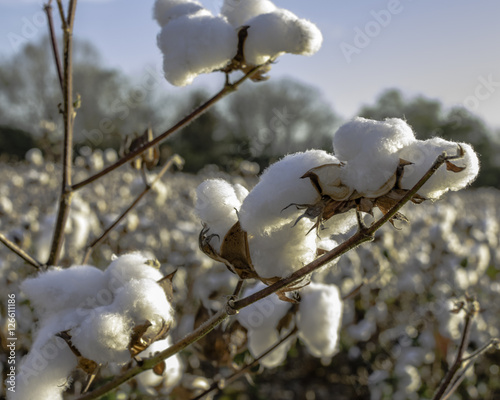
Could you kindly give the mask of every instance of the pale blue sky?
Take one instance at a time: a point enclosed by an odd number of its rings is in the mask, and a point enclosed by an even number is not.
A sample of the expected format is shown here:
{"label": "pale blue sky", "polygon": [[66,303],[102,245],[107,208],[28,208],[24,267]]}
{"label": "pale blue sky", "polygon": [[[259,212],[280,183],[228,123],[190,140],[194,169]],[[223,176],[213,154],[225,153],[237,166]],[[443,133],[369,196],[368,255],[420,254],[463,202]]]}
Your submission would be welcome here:
{"label": "pale blue sky", "polygon": [[[439,99],[448,107],[464,103],[494,128],[500,128],[500,1],[496,0],[411,0],[335,1],[275,0],[276,4],[316,23],[324,35],[322,50],[312,57],[284,55],[274,67],[270,76],[290,76],[321,88],[334,109],[345,118],[352,117],[362,104],[372,103],[378,94],[386,88],[397,87],[409,95],[420,94]],[[153,1],[123,0],[80,0],[77,9],[75,35],[90,40],[98,47],[106,64],[137,76],[144,74],[144,65],[161,65],[161,55],[154,42],[159,28],[150,16]],[[42,1],[0,0],[0,56],[9,56],[20,47],[11,43],[14,38],[29,37],[23,40],[34,40],[47,32],[40,13]],[[197,85],[213,85],[221,79],[209,76],[195,79]],[[217,12],[221,0],[203,0],[204,5]],[[164,83],[165,90],[173,90],[169,84]]]}

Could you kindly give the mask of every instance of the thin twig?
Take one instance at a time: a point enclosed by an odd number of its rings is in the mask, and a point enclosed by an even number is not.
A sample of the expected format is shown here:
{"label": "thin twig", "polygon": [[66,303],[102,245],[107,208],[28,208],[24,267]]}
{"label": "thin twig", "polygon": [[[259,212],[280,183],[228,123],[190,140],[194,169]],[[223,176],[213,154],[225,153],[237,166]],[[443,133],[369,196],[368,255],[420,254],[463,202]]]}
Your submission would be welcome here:
{"label": "thin twig", "polygon": [[263,353],[258,357],[248,364],[244,366],[240,369],[228,377],[213,383],[210,388],[209,388],[202,393],[191,400],[200,400],[207,395],[214,391],[223,391],[224,387],[229,383],[233,382],[241,377],[248,370],[253,367],[265,357],[272,352],[291,337],[298,331],[297,327],[294,327],[289,333],[269,348]]}
{"label": "thin twig", "polygon": [[453,383],[453,380],[456,374],[462,365],[463,361],[463,356],[469,343],[470,332],[472,325],[472,320],[479,310],[478,311],[478,306],[474,300],[468,298],[468,307],[466,310],[465,323],[462,334],[461,341],[458,348],[457,355],[454,362],[441,382],[432,399],[433,400],[443,400],[443,396],[448,392]]}
{"label": "thin twig", "polygon": [[152,182],[146,185],[144,190],[140,193],[127,209],[123,211],[121,215],[117,217],[117,219],[96,239],[88,246],[83,260],[83,264],[86,264],[95,247],[104,240],[107,236],[123,219],[140,201],[154,186],[163,176],[174,164],[178,167],[182,167],[183,161],[181,157],[177,155],[174,155],[168,160]]}
{"label": "thin twig", "polygon": [[64,58],[63,59],[63,107],[64,131],[61,192],[59,200],[58,210],[49,258],[47,262],[48,266],[58,264],[61,253],[67,219],[68,219],[72,197],[72,168],[74,111],[73,98],[73,66],[72,62],[73,48],[73,39],[72,41],[74,17],[76,10],[76,0],[70,0],[68,10],[68,16],[65,20],[61,2],[58,0],[59,9],[62,13],[63,25]]}
{"label": "thin twig", "polygon": [[85,395],[76,400],[90,400],[95,399],[115,389],[138,374],[152,368],[157,364],[195,342],[212,330],[229,316],[235,314],[241,309],[301,279],[308,274],[341,255],[367,241],[372,240],[375,231],[392,218],[404,204],[410,200],[440,166],[449,159],[457,158],[456,156],[448,157],[443,153],[436,160],[429,170],[405,196],[378,221],[368,228],[360,228],[357,233],[340,245],[318,258],[288,277],[284,278],[272,285],[243,299],[235,301],[229,300],[225,307],[203,324],[180,341],[153,357],[145,360],[142,365],[131,368],[104,385]]}
{"label": "thin twig", "polygon": [[64,92],[64,88],[62,68],[59,53],[54,27],[52,15],[52,0],[49,0],[47,4],[44,6],[44,10],[47,16],[49,32],[49,34],[51,41],[51,45],[57,72],[58,76],[59,83],[61,88],[61,91]]}
{"label": "thin twig", "polygon": [[2,234],[0,232],[0,242],[1,242],[13,252],[16,254],[24,260],[29,264],[38,269],[44,268],[43,267],[43,265],[38,261],[27,253],[22,249]]}
{"label": "thin twig", "polygon": [[257,74],[261,68],[265,67],[267,63],[253,68],[241,78],[232,84],[226,84],[222,90],[197,108],[166,131],[148,143],[127,154],[115,163],[105,168],[99,172],[80,182],[74,184],[71,188],[75,191],[91,183],[105,175],[115,170],[126,163],[132,160],[150,148],[156,145],[172,134],[190,123],[200,116],[220,100],[230,93],[234,92],[243,82]]}

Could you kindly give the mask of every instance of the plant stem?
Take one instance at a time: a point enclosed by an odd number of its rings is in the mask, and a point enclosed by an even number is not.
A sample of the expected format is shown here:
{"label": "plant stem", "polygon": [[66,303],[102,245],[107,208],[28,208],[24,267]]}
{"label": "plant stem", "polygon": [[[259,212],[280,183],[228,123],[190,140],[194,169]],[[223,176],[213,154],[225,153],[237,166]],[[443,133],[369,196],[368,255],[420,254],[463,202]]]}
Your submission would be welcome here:
{"label": "plant stem", "polygon": [[[463,356],[469,343],[470,332],[472,325],[472,320],[479,310],[474,301],[468,300],[468,308],[466,311],[465,324],[463,329],[461,341],[458,348],[457,355],[454,362],[441,382],[432,399],[433,400],[442,400],[446,393],[447,397],[452,393],[448,390],[453,383],[453,379],[461,366],[463,362]],[[452,386],[456,388],[457,384]]]}
{"label": "plant stem", "polygon": [[73,43],[72,39],[74,18],[76,9],[76,0],[70,0],[67,19],[65,19],[60,0],[58,0],[59,9],[62,14],[64,32],[63,37],[64,47],[63,70],[63,107],[64,131],[61,192],[60,194],[58,211],[50,253],[47,265],[55,265],[59,262],[67,219],[69,214],[72,196],[71,180],[72,170],[74,110],[73,101],[73,67],[72,63]]}
{"label": "plant stem", "polygon": [[221,380],[213,383],[210,388],[206,390],[202,393],[191,400],[201,400],[205,396],[214,391],[222,391],[227,384],[232,382],[241,377],[246,371],[254,366],[262,359],[272,352],[282,344],[286,341],[298,331],[297,327],[294,327],[286,336],[282,338],[263,353],[258,357],[251,362],[240,369],[228,377]]}
{"label": "plant stem", "polygon": [[54,61],[56,65],[56,68],[61,89],[64,94],[64,85],[62,69],[60,60],[58,47],[54,27],[52,15],[52,8],[51,4],[52,0],[49,0],[47,4],[43,7],[47,16],[48,21],[49,33],[51,41],[51,45],[54,57]]}
{"label": "plant stem", "polygon": [[22,249],[2,234],[0,232],[0,242],[1,242],[12,251],[28,263],[38,269],[40,269],[44,266],[41,263],[28,254]]}
{"label": "plant stem", "polygon": [[147,184],[145,188],[136,198],[130,205],[100,236],[91,243],[88,247],[82,263],[86,264],[95,246],[102,242],[107,236],[123,219],[140,201],[154,186],[163,176],[174,163],[181,168],[183,161],[180,156],[174,155],[168,160],[152,182],[148,186]]}
{"label": "plant stem", "polygon": [[99,172],[80,182],[76,183],[72,186],[72,190],[75,191],[91,183],[105,175],[115,170],[126,163],[132,160],[150,148],[156,145],[175,132],[189,124],[204,113],[220,100],[230,93],[235,92],[243,82],[257,74],[259,70],[268,64],[263,64],[253,68],[241,78],[232,84],[227,84],[215,95],[197,108],[166,131],[143,146],[129,153],[113,164],[105,168]]}

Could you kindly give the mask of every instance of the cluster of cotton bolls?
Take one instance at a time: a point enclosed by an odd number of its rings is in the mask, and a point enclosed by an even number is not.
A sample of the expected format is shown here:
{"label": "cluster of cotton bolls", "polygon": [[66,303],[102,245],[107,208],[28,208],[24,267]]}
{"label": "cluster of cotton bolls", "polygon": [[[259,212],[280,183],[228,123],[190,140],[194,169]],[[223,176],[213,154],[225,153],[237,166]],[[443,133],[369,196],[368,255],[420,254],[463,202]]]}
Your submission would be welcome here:
{"label": "cluster of cotton bolls", "polygon": [[[197,75],[226,67],[237,54],[241,46],[243,49],[241,67],[259,65],[286,53],[310,55],[319,50],[323,38],[317,27],[309,21],[299,18],[288,10],[277,8],[270,0],[247,0],[243,1],[225,0],[219,16],[215,16],[196,0],[156,0],[154,8],[154,17],[162,29],[158,37],[158,46],[164,55],[164,70],[166,79],[173,84],[179,86],[189,85]],[[245,43],[239,43],[238,29],[246,29]]]}
{"label": "cluster of cotton bolls", "polygon": [[[11,399],[53,399],[62,398],[62,393],[71,382],[70,375],[75,368],[89,363],[122,365],[130,361],[133,355],[134,334],[139,326],[149,326],[139,339],[148,344],[163,337],[173,322],[173,309],[162,286],[159,282],[163,277],[152,261],[140,253],[129,253],[116,258],[104,271],[89,265],[76,265],[66,269],[55,267],[25,280],[20,287],[38,315],[39,326],[30,351],[21,361],[18,369],[16,391],[8,393]],[[168,377],[172,382],[177,381],[172,377]]]}
{"label": "cluster of cotton bolls", "polygon": [[[379,121],[357,118],[339,128],[333,139],[334,155],[321,150],[314,150],[288,155],[265,170],[258,183],[249,193],[222,180],[209,180],[199,186],[196,209],[201,220],[207,225],[210,242],[218,241],[220,251],[223,238],[237,220],[247,235],[249,254],[248,262],[261,280],[283,278],[316,258],[319,249],[323,244],[320,235],[309,234],[315,224],[324,228],[327,235],[346,233],[356,222],[353,210],[357,205],[356,200],[371,199],[370,207],[361,211],[371,212],[378,198],[391,194],[394,189],[399,197],[422,177],[441,153],[445,152],[451,156],[464,152],[451,168],[440,168],[418,192],[420,198],[436,199],[448,190],[459,190],[471,182],[477,175],[479,167],[477,156],[469,144],[449,142],[438,138],[422,141],[416,139],[412,130],[405,121],[396,118]],[[326,198],[340,210],[329,214],[324,202]],[[403,171],[398,173],[398,167],[403,163]],[[317,180],[309,179],[313,174]],[[307,208],[305,213],[299,209]]]}

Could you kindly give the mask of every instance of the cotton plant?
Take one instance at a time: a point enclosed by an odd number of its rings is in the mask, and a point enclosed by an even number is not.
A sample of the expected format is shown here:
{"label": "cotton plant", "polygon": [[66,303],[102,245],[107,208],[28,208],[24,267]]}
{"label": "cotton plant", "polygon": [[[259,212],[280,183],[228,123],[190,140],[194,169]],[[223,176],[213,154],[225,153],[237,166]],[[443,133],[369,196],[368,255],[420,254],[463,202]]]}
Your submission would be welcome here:
{"label": "cotton plant", "polygon": [[[312,23],[298,17],[290,11],[276,7],[270,0],[247,0],[243,1],[225,0],[219,13],[216,17],[196,0],[156,0],[153,14],[161,29],[156,42],[163,55],[163,67],[167,81],[177,86],[184,86],[192,83],[193,79],[200,74],[221,70],[228,72],[239,69],[245,72],[251,68],[271,61],[285,53],[311,55],[317,52],[321,46],[322,36],[318,28]],[[254,79],[263,79],[261,74]]]}
{"label": "cotton plant", "polygon": [[110,364],[123,365],[147,349],[151,343],[165,338],[174,320],[171,298],[171,282],[159,272],[157,261],[148,258],[140,253],[130,253],[115,258],[104,271],[89,265],[75,265],[66,269],[54,267],[22,282],[21,289],[38,315],[39,326],[29,353],[21,361],[15,392],[9,392],[9,399],[62,399],[62,394],[70,383],[72,371],[77,367],[91,375],[99,364]]}
{"label": "cotton plant", "polygon": [[[396,118],[379,121],[356,118],[338,129],[333,138],[333,154],[320,150],[311,150],[286,156],[266,169],[257,184],[243,199],[237,197],[230,185],[221,181],[206,181],[198,187],[197,212],[205,227],[200,236],[200,247],[207,255],[225,264],[242,279],[256,278],[269,285],[293,273],[316,258],[322,251],[320,243],[332,235],[346,232],[357,223],[364,224],[359,215],[363,213],[373,214],[376,209],[385,214],[398,203],[431,167],[438,156],[444,152],[452,157],[410,199],[418,205],[428,199],[435,200],[449,190],[458,190],[468,185],[478,175],[479,165],[477,156],[469,144],[451,142],[436,138],[425,141],[418,140],[410,126],[403,120]],[[397,220],[407,220],[403,214],[397,213],[390,220],[393,224]],[[308,282],[309,277],[305,278],[289,291]]]}
{"label": "cotton plant", "polygon": [[[259,362],[266,368],[273,368],[283,363],[286,358],[288,351],[297,337],[302,341],[310,354],[315,357],[322,358],[330,358],[336,353],[338,344],[338,333],[340,328],[342,316],[342,303],[338,289],[334,284],[313,283],[298,291],[300,299],[296,305],[281,300],[278,296],[274,294],[255,303],[241,310],[237,316],[237,320],[247,331],[247,346],[250,353],[254,358],[259,358]],[[265,287],[264,283],[261,282],[243,291],[243,296],[247,296]],[[263,356],[267,351],[278,344],[269,354]]]}

